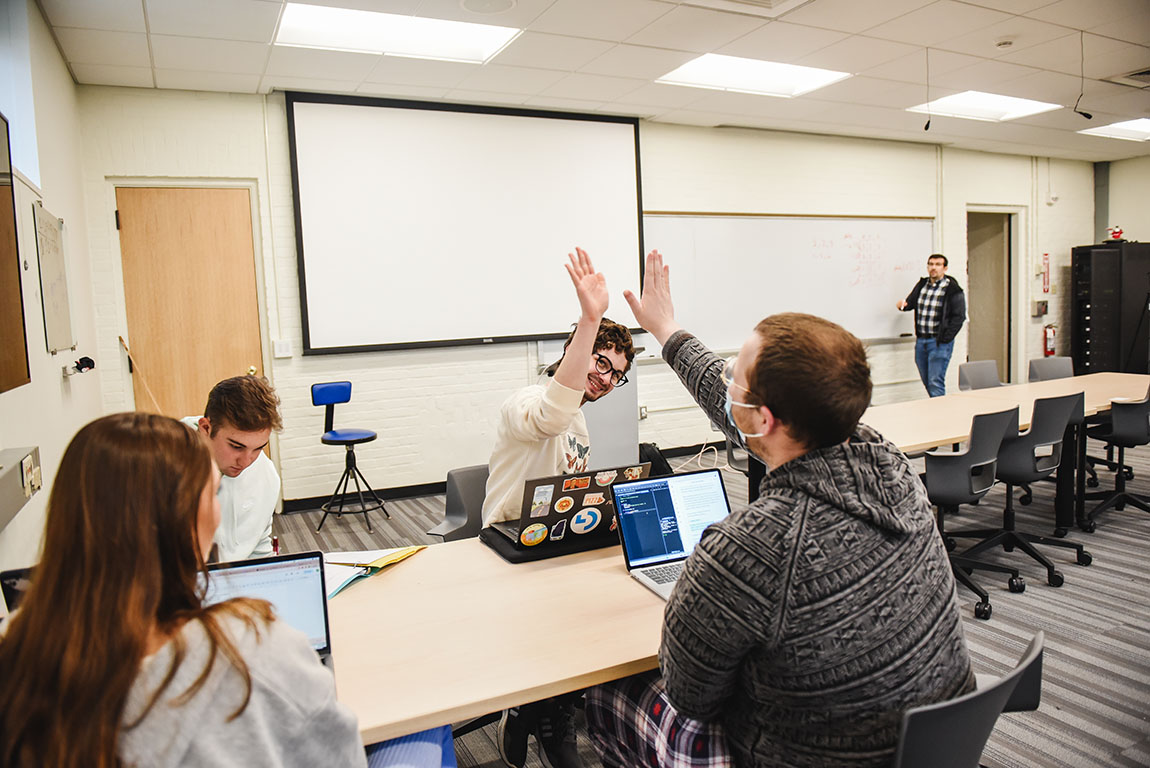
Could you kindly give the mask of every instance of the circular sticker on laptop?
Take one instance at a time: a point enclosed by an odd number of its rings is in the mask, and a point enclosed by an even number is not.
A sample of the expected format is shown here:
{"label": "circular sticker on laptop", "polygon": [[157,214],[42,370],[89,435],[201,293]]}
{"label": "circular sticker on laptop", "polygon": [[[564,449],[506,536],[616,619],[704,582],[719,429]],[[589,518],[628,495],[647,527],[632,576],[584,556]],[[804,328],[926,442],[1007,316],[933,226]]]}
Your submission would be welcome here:
{"label": "circular sticker on laptop", "polygon": [[520,538],[521,543],[525,546],[534,546],[539,544],[546,539],[548,531],[548,527],[541,523],[536,523],[527,526],[521,531]]}
{"label": "circular sticker on laptop", "polygon": [[565,513],[571,510],[574,504],[574,499],[570,496],[563,496],[555,504],[554,508],[557,513]]}
{"label": "circular sticker on laptop", "polygon": [[578,534],[586,533],[594,529],[602,520],[602,516],[598,509],[591,507],[586,507],[577,512],[571,519],[570,524],[570,528],[573,533]]}

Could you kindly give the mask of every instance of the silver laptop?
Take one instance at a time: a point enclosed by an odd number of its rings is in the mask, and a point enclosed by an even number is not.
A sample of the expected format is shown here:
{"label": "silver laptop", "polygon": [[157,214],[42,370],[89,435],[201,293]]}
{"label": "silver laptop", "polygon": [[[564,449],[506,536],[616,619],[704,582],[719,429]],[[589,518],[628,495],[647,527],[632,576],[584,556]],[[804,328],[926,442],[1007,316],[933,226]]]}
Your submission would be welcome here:
{"label": "silver laptop", "polygon": [[247,597],[263,599],[271,603],[278,619],[286,622],[303,633],[324,664],[331,668],[331,648],[322,552],[307,552],[240,561],[211,564],[205,604],[213,604],[237,597]]}
{"label": "silver laptop", "polygon": [[683,567],[706,527],[726,517],[730,510],[720,471],[713,469],[614,484],[612,490],[626,564],[630,575],[666,600],[669,596]]}

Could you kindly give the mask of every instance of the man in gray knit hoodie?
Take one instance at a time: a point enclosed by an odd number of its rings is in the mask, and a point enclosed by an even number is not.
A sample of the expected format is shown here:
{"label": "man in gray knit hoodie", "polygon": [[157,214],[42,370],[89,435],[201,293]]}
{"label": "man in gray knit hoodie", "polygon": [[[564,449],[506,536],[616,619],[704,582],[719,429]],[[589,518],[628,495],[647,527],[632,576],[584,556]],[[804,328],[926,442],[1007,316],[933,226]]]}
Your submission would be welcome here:
{"label": "man in gray knit hoodie", "polygon": [[592,741],[605,765],[886,766],[892,757],[903,711],[914,706],[948,699],[974,688],[948,557],[937,534],[926,493],[903,453],[859,421],[872,395],[869,369],[861,342],[839,326],[808,314],[775,315],[760,322],[735,359],[725,362],[675,323],[667,270],[657,252],[648,255],[642,299],[626,294],[638,322],[662,344],[663,356],[716,426],[765,462],[769,469],[756,502],[706,529],[666,607],[660,657],[661,676],[650,673],[593,689],[587,693],[587,719]]}

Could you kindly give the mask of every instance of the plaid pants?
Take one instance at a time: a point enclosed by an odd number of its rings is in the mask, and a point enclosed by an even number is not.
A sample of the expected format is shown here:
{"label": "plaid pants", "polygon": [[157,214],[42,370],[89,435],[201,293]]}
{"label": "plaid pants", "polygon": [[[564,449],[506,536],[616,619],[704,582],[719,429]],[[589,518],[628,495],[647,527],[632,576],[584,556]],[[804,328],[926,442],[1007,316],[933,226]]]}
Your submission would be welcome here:
{"label": "plaid pants", "polygon": [[652,671],[591,688],[585,694],[587,727],[593,747],[606,768],[638,768],[645,765],[654,768],[732,768],[734,763],[720,725],[691,719],[678,714],[669,703],[658,671]]}

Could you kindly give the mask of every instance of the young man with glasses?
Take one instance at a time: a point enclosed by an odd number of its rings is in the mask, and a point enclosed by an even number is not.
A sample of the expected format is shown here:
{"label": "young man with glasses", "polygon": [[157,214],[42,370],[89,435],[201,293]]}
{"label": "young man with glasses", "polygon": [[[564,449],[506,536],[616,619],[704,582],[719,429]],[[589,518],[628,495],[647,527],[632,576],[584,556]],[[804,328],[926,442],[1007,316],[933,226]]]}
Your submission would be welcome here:
{"label": "young man with glasses", "polygon": [[725,362],[675,322],[667,269],[657,251],[648,255],[642,298],[625,293],[639,323],[661,343],[664,358],[714,423],[769,467],[757,500],[707,528],[685,566],[665,609],[658,671],[591,688],[586,694],[587,729],[604,766],[888,766],[892,759],[904,710],[947,699],[974,688],[951,569],[922,484],[904,454],[859,420],[869,404],[872,388],[866,353],[860,341],[838,325],[811,315],[788,313],[767,317],[757,325],[735,358]]}
{"label": "young man with glasses", "polygon": [[[577,293],[581,311],[578,322],[565,343],[562,359],[549,367],[539,383],[522,388],[503,402],[495,444],[491,456],[483,512],[484,525],[519,517],[525,480],[585,470],[589,467],[590,441],[581,405],[599,399],[627,382],[626,374],[634,359],[634,347],[628,329],[604,317],[609,301],[605,277],[595,271],[588,254],[577,247],[575,255],[569,255],[568,272]],[[548,768],[575,768],[580,765],[575,742],[574,705],[581,693],[505,711],[499,727],[500,755],[509,767],[522,768],[526,759],[528,733],[534,729],[542,763]]]}

